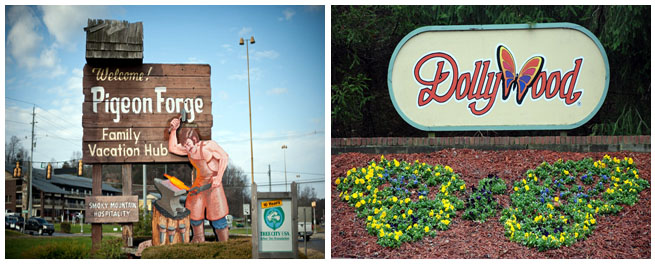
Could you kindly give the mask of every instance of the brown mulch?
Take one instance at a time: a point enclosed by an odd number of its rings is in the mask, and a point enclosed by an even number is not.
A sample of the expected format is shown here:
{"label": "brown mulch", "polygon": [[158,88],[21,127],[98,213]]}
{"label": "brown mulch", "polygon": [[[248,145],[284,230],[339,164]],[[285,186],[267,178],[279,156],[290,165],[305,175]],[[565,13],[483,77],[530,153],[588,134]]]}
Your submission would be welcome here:
{"label": "brown mulch", "polygon": [[[500,214],[481,223],[461,219],[461,210],[453,220],[448,231],[437,231],[437,236],[433,238],[428,236],[417,242],[405,243],[397,248],[382,247],[376,243],[377,237],[367,233],[364,219],[357,218],[352,207],[339,200],[334,180],[338,177],[343,177],[348,169],[366,166],[368,161],[374,159],[379,161],[380,154],[347,153],[331,156],[331,209],[332,213],[331,228],[331,258],[495,258],[529,259],[546,258],[594,258],[598,259],[617,258],[651,258],[651,189],[646,189],[640,193],[640,201],[633,206],[627,206],[616,215],[606,215],[598,218],[597,227],[588,238],[571,246],[541,252],[534,248],[529,248],[506,239],[503,226],[498,220]],[[509,187],[515,181],[520,180],[523,173],[529,169],[535,168],[544,161],[552,163],[559,159],[576,161],[588,157],[598,160],[607,154],[613,157],[632,157],[636,163],[641,178],[650,180],[651,172],[651,153],[621,152],[595,153],[578,153],[537,150],[522,150],[488,151],[465,149],[446,149],[438,152],[425,154],[384,154],[385,158],[409,161],[418,160],[432,165],[439,164],[449,166],[466,181],[469,186],[490,174],[495,174],[504,179]],[[502,207],[509,206],[509,197],[506,195],[498,197]]]}

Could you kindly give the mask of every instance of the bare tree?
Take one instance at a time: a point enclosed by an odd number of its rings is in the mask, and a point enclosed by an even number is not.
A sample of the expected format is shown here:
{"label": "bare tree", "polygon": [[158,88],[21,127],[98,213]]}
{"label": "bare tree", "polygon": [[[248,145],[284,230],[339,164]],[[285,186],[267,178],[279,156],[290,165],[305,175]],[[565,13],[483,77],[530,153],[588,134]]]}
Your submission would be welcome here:
{"label": "bare tree", "polygon": [[313,188],[309,186],[304,186],[300,191],[298,195],[298,206],[311,206],[311,201],[316,201],[317,197],[317,195],[314,188]]}
{"label": "bare tree", "polygon": [[222,182],[224,189],[225,194],[228,201],[228,205],[230,212],[230,214],[236,217],[243,217],[243,204],[250,202],[249,190],[247,186],[247,176],[241,168],[231,163],[229,163],[227,168],[223,176]]}
{"label": "bare tree", "polygon": [[23,166],[23,169],[26,169],[24,161],[29,161],[29,154],[27,149],[21,144],[21,139],[16,136],[12,136],[9,141],[10,142],[5,143],[5,168],[13,168],[16,161],[19,160],[21,161],[21,166]]}

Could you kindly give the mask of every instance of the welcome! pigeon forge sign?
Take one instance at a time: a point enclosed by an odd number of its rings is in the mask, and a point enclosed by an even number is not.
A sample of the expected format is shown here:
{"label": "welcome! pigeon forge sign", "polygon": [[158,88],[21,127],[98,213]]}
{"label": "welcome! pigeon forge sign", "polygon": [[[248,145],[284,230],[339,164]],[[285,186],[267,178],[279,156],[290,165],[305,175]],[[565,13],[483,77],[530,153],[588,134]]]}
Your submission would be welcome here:
{"label": "welcome! pigeon forge sign", "polygon": [[393,105],[405,121],[419,129],[433,131],[490,130],[570,129],[582,125],[594,116],[604,101],[609,83],[609,65],[604,49],[595,36],[583,27],[568,23],[552,23],[531,25],[431,26],[416,29],[403,38],[397,46],[390,61],[388,73],[388,86]]}
{"label": "welcome! pigeon forge sign", "polygon": [[84,66],[83,89],[84,94],[83,113],[83,163],[138,163],[161,162],[188,162],[188,158],[171,154],[168,150],[168,139],[170,123],[173,117],[179,117],[183,108],[191,125],[198,128],[201,140],[211,139],[211,129],[213,121],[211,107],[210,66],[195,64],[143,64],[132,66],[96,66],[88,65]]}

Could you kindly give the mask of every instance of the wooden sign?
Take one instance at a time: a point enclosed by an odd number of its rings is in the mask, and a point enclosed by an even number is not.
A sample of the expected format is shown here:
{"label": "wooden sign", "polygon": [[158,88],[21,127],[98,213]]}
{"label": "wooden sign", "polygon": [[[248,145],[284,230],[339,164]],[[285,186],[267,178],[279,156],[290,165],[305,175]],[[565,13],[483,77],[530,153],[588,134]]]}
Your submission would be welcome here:
{"label": "wooden sign", "polygon": [[136,163],[159,162],[188,162],[188,158],[170,154],[168,150],[168,130],[170,122],[174,117],[178,117],[184,108],[190,126],[197,127],[202,141],[211,139],[211,129],[213,122],[211,111],[211,93],[210,78],[211,70],[209,65],[185,64],[146,64],[126,67],[84,65],[83,88],[84,97],[82,125],[84,129],[83,144],[83,163]]}
{"label": "wooden sign", "polygon": [[123,223],[138,222],[139,218],[138,200],[138,196],[87,196],[85,199],[85,221],[88,223]]}

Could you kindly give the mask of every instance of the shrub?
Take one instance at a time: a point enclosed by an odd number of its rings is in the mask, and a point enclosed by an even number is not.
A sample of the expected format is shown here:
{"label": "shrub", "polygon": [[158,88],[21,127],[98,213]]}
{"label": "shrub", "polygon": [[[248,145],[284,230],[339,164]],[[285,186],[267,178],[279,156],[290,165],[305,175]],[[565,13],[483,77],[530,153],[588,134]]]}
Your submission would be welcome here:
{"label": "shrub", "polygon": [[145,218],[142,217],[143,215],[144,208],[140,208],[139,211],[139,222],[135,223],[133,229],[133,236],[139,236],[152,237],[152,215],[151,213],[147,213]]}
{"label": "shrub", "polygon": [[43,245],[36,246],[28,249],[22,253],[23,258],[38,259],[79,259],[88,258],[89,248],[83,245],[78,244],[75,242],[60,242],[56,243],[52,243]]}
{"label": "shrub", "polygon": [[495,175],[490,174],[488,177],[483,179],[479,181],[479,188],[485,190],[485,189],[491,191],[491,193],[496,194],[504,194],[507,188],[505,183],[504,180]]}
{"label": "shrub", "polygon": [[472,187],[472,192],[466,202],[466,209],[462,216],[463,219],[474,220],[474,221],[485,222],[487,218],[495,216],[496,212],[496,209],[500,208],[499,204],[493,196],[493,194],[502,194],[505,192],[506,186],[503,180],[494,175],[488,175],[488,177],[481,180],[480,179],[478,188]]}
{"label": "shrub", "polygon": [[218,259],[248,259],[252,258],[252,247],[250,238],[231,238],[226,242],[212,242],[185,244],[162,245],[150,247],[145,250],[142,255],[142,259]]}
{"label": "shrub", "polygon": [[61,222],[60,229],[63,234],[64,233],[71,233],[71,224],[68,222],[63,222],[62,224]]}
{"label": "shrub", "polygon": [[93,258],[112,259],[118,259],[126,257],[122,250],[123,243],[121,238],[113,238],[102,242],[101,247],[95,254]]}

